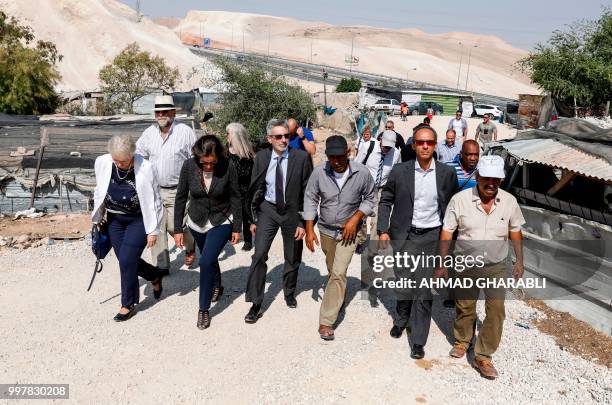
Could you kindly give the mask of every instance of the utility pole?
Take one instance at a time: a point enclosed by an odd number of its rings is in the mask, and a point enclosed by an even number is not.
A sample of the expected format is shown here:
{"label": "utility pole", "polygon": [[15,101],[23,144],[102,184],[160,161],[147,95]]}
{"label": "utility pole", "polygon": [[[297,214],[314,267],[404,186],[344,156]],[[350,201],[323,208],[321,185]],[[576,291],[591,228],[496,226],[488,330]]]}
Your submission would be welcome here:
{"label": "utility pole", "polygon": [[350,66],[349,71],[352,72],[353,61],[354,43],[354,34],[352,35],[351,46],[350,62]]}
{"label": "utility pole", "polygon": [[324,94],[324,104],[326,108],[327,106],[326,87],[326,81],[328,77],[328,73],[324,70],[323,72],[323,76]]}
{"label": "utility pole", "polygon": [[469,53],[468,62],[467,72],[466,79],[465,89],[467,92],[469,73],[470,75],[470,70],[471,58],[472,48],[476,48],[477,46],[478,45],[473,45],[470,49]]}
{"label": "utility pole", "polygon": [[269,25],[268,26],[268,45],[267,54],[269,60],[270,57],[270,31],[271,29]]}
{"label": "utility pole", "polygon": [[233,47],[234,31],[234,24],[232,21],[231,37],[230,50],[233,51]]}
{"label": "utility pole", "polygon": [[245,50],[245,40],[244,29],[243,27],[242,34],[242,51],[244,54]]}
{"label": "utility pole", "polygon": [[463,46],[462,42],[459,42],[459,45],[461,45],[460,50],[460,63],[458,75],[456,88],[459,89],[460,81],[460,77],[462,65],[463,47]]}

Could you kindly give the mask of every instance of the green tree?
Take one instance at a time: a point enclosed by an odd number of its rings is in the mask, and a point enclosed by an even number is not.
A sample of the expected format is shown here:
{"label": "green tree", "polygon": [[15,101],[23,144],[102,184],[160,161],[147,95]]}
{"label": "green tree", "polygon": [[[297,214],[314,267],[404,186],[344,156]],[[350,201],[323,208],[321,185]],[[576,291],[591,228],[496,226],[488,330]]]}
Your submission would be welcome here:
{"label": "green tree", "polygon": [[546,44],[538,44],[533,52],[519,62],[519,66],[525,71],[529,72],[532,81],[557,98],[568,100],[574,100],[578,105],[594,109],[601,109],[604,104],[612,99],[612,30],[612,12],[608,9],[604,9],[601,18],[596,21],[583,21],[574,23],[565,31],[555,31]]}
{"label": "green tree", "polygon": [[30,27],[21,25],[15,17],[8,17],[4,12],[0,11],[0,111],[12,114],[41,114],[53,112],[60,101],[54,88],[60,77],[55,65],[63,57],[58,54],[55,44],[47,41],[35,41],[35,37]]}
{"label": "green tree", "polygon": [[222,95],[218,102],[223,106],[215,113],[215,117],[211,122],[211,128],[220,133],[224,133],[226,125],[232,122],[240,122],[245,126],[252,141],[256,143],[261,141],[266,129],[267,122],[273,118],[285,119],[292,116],[299,122],[305,122],[307,118],[315,119],[316,107],[310,95],[300,87],[289,83],[286,78],[274,72],[268,71],[250,60],[244,60],[239,63],[223,58],[212,60],[221,75],[215,81],[221,84]]}
{"label": "green tree", "polygon": [[179,70],[168,66],[163,58],[158,56],[152,56],[150,52],[142,51],[137,43],[132,43],[122,50],[114,59],[112,63],[104,66],[99,73],[99,79],[101,83],[101,91],[109,96],[118,107],[126,109],[129,113],[133,113],[133,107],[135,102],[144,96],[159,90],[169,91],[175,87],[179,77]]}
{"label": "green tree", "polygon": [[337,84],[336,91],[337,93],[352,92],[357,92],[361,89],[362,85],[362,83],[359,79],[351,77],[352,78],[343,78],[338,85]]}

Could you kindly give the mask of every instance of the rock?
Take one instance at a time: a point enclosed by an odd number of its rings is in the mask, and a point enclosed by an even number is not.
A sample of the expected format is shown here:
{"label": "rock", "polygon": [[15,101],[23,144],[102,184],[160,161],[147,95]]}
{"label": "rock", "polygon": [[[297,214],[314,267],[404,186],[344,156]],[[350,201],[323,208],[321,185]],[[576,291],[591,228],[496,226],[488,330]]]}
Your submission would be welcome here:
{"label": "rock", "polygon": [[15,242],[15,243],[19,244],[22,244],[26,242],[30,241],[30,236],[27,234],[23,234],[17,238]]}
{"label": "rock", "polygon": [[51,239],[48,237],[46,237],[40,240],[40,244],[44,246],[45,245],[50,245],[51,243],[50,244]]}
{"label": "rock", "polygon": [[578,377],[578,383],[583,384],[589,383],[588,382],[588,380],[582,377]]}

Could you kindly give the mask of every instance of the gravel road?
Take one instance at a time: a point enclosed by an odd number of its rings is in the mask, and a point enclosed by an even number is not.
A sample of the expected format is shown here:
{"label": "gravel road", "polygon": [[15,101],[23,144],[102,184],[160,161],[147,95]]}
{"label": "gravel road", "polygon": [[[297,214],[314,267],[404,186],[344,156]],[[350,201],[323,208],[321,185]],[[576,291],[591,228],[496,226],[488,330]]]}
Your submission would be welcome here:
{"label": "gravel road", "polygon": [[122,324],[111,320],[119,307],[119,274],[116,259],[110,255],[91,292],[85,292],[94,263],[86,241],[0,253],[0,304],[4,309],[0,314],[0,383],[70,383],[70,400],[57,403],[112,403],[153,404],[218,402],[231,403],[451,403],[460,404],[539,403],[560,404],[612,403],[612,373],[609,369],[574,356],[556,346],[552,338],[534,328],[526,329],[515,325],[516,321],[528,325],[543,314],[519,301],[508,301],[502,344],[494,359],[501,376],[495,381],[482,380],[465,359],[457,360],[447,357],[450,345],[443,331],[450,331],[453,311],[434,303],[434,319],[424,361],[410,360],[407,338],[395,340],[388,336],[391,321],[385,304],[374,308],[358,294],[359,261],[356,255],[349,270],[349,303],[333,342],[323,342],[317,334],[318,314],[325,271],[323,254],[305,253],[299,280],[298,309],[288,309],[281,296],[282,251],[278,239],[271,251],[264,317],[254,325],[246,325],[242,319],[250,306],[243,299],[250,254],[228,247],[221,263],[226,294],[212,309],[212,327],[202,332],[196,328],[199,270],[175,270],[164,282],[163,300],[154,301],[150,285],[142,283],[140,308],[134,318]]}

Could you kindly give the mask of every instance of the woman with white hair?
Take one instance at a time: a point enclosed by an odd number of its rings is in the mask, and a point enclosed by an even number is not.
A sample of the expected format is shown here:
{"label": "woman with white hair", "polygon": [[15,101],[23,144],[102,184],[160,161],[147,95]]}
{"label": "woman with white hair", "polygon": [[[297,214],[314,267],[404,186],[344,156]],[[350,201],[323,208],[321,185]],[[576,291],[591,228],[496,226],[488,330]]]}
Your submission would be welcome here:
{"label": "woman with white hair", "polygon": [[94,193],[94,208],[92,218],[94,224],[107,224],[111,244],[119,262],[121,278],[121,308],[114,318],[115,321],[126,321],[135,313],[135,306],[139,301],[139,276],[151,282],[155,299],[159,299],[162,292],[162,277],[159,269],[144,261],[141,256],[146,246],[151,248],[155,243],[160,230],[162,215],[162,206],[159,188],[153,166],[139,154],[135,154],[136,145],[129,135],[115,135],[108,142],[108,153],[97,158],[95,162],[96,185]]}
{"label": "woman with white hair", "polygon": [[248,191],[250,184],[255,155],[253,147],[249,139],[246,128],[241,123],[231,123],[226,127],[227,137],[227,141],[230,161],[233,163],[238,175],[239,188],[241,196],[242,206],[242,225],[244,241],[242,250],[249,251],[253,248],[252,241],[252,235],[250,231],[250,227],[248,211],[250,208],[250,202],[247,197]]}

